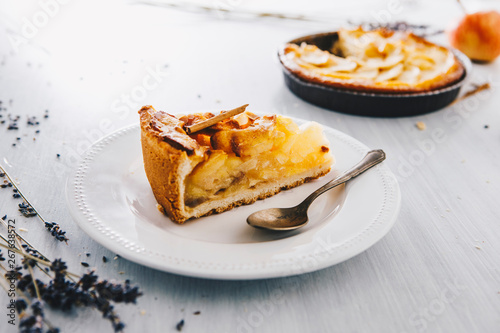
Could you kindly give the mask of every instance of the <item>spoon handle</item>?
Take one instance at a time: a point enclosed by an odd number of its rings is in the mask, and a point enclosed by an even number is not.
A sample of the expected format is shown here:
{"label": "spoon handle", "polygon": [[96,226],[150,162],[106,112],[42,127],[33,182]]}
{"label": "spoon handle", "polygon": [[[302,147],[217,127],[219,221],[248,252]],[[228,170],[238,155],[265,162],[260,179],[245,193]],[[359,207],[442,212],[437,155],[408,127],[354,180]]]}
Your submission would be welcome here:
{"label": "spoon handle", "polygon": [[379,149],[369,151],[361,161],[350,169],[345,172],[338,177],[332,180],[324,185],[314,192],[309,195],[300,205],[301,206],[303,205],[307,207],[320,195],[329,190],[339,185],[344,183],[353,178],[356,177],[367,170],[385,160],[386,156],[383,150]]}

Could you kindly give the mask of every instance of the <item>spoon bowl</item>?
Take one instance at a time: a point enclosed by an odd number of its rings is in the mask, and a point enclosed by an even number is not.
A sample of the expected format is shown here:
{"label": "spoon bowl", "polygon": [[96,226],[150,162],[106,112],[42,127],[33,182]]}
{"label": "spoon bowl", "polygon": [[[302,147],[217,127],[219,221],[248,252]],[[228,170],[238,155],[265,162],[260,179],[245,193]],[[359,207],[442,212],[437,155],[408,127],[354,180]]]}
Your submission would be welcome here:
{"label": "spoon bowl", "polygon": [[307,213],[295,207],[289,208],[273,208],[259,211],[252,214],[247,218],[247,223],[252,226],[257,228],[271,230],[284,231],[297,229],[300,226],[306,225],[308,221]]}

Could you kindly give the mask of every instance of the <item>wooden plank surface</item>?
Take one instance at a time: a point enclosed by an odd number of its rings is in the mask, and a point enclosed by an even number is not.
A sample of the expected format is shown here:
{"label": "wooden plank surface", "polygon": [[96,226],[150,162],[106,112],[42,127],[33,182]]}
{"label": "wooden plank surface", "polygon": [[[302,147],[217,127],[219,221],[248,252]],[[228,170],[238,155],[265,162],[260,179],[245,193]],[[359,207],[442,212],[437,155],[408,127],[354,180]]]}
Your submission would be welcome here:
{"label": "wooden plank surface", "polygon": [[[376,119],[345,115],[315,107],[297,98],[285,88],[275,54],[277,46],[288,39],[312,32],[335,29],[339,23],[326,24],[270,20],[222,19],[214,16],[115,2],[106,5],[93,1],[74,1],[60,7],[59,12],[34,36],[15,48],[11,42],[14,37],[22,38],[23,17],[30,19],[41,9],[34,1],[30,8],[4,3],[0,25],[0,99],[8,110],[0,114],[21,115],[19,131],[8,131],[5,124],[0,126],[0,160],[20,183],[21,187],[46,218],[58,222],[68,232],[70,245],[56,244],[36,219],[21,218],[9,190],[0,189],[0,214],[15,218],[18,227],[28,229],[23,234],[50,257],[64,256],[74,272],[85,272],[79,263],[84,260],[97,269],[101,277],[119,279],[128,278],[145,292],[136,305],[117,307],[130,332],[174,332],[176,323],[185,319],[185,332],[500,332],[500,114],[498,108],[500,104],[500,61],[485,65],[474,65],[473,82],[493,81],[493,88],[458,105],[423,116],[393,119]],[[93,142],[116,129],[138,121],[136,110],[145,103],[173,113],[185,113],[200,110],[227,109],[247,103],[251,104],[248,109],[289,115],[316,121],[344,132],[373,148],[383,148],[388,154],[387,162],[400,182],[402,197],[401,211],[397,222],[388,235],[367,251],[343,263],[316,272],[293,277],[252,281],[218,281],[179,276],[144,267],[121,258],[113,260],[114,254],[91,239],[76,226],[66,207],[64,190],[66,179],[79,162],[83,151]],[[65,332],[112,332],[110,327],[95,311],[85,310],[63,315],[50,311],[48,317]],[[396,18],[410,17],[443,26],[448,19],[442,13],[459,16],[458,8],[424,1],[404,4],[406,10]],[[344,4],[345,14],[365,19],[374,11],[386,10],[386,3],[374,4],[366,2],[366,12],[361,16],[354,5]],[[318,0],[316,14],[336,9]],[[26,116],[36,116],[41,124],[32,127],[26,124]],[[0,332],[16,332],[2,319]],[[428,127],[422,132],[414,125],[422,120]],[[291,10],[301,5],[291,1]],[[0,293],[2,305],[8,299]],[[102,255],[111,260],[103,264]],[[50,117],[42,118],[48,109]]]}

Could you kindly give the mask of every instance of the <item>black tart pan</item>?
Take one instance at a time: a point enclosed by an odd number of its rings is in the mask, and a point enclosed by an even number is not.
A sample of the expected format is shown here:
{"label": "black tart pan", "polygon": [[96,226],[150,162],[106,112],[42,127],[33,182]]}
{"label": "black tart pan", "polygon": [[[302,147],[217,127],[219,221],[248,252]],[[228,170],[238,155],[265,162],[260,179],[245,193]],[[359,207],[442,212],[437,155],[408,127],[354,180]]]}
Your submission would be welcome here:
{"label": "black tart pan", "polygon": [[[472,66],[467,56],[457,50],[451,49],[463,66],[465,71],[461,79],[449,86],[428,92],[410,93],[398,93],[360,92],[352,90],[336,88],[305,81],[292,73],[282,65],[286,86],[296,95],[304,100],[321,107],[335,111],[355,115],[375,117],[400,117],[420,115],[441,109],[448,105],[456,99],[462,86],[465,82],[470,73]],[[303,42],[314,45],[323,50],[330,50],[338,38],[337,32],[328,32],[301,37],[287,42],[299,45]],[[281,63],[282,52],[282,47],[278,55]]]}

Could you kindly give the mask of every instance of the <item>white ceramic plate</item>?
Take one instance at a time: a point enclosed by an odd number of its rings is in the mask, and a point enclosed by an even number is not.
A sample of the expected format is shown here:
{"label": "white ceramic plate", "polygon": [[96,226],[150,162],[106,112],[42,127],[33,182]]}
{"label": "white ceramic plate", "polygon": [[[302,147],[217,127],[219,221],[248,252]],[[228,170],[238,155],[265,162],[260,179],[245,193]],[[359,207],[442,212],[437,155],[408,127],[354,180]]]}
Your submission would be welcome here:
{"label": "white ceramic plate", "polygon": [[155,200],[143,169],[139,127],[134,125],[120,130],[98,141],[87,151],[74,175],[67,180],[67,198],[70,211],[81,228],[95,240],[107,248],[136,263],[177,274],[199,277],[221,279],[254,279],[289,276],[313,271],[342,262],[362,252],[380,240],[390,229],[396,220],[400,204],[400,191],[396,179],[384,163],[370,170],[342,187],[329,191],[318,198],[309,209],[309,223],[299,230],[282,233],[270,233],[247,226],[246,217],[257,210],[273,207],[287,207],[297,204],[311,192],[333,178],[336,174],[349,168],[363,157],[368,148],[354,139],[338,131],[325,127],[325,133],[331,143],[337,161],[333,171],[320,179],[283,192],[273,197],[220,214],[189,221],[182,225],[175,224],[157,210]]}

